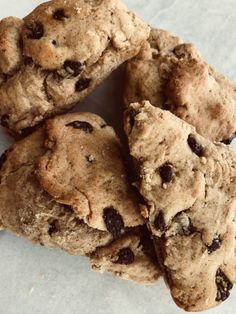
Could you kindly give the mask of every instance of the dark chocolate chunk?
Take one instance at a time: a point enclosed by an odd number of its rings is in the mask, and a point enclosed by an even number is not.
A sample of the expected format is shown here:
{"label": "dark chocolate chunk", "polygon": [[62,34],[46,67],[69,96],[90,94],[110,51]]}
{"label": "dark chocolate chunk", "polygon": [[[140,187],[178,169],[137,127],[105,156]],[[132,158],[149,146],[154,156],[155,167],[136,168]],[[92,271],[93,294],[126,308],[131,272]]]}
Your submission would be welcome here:
{"label": "dark chocolate chunk", "polygon": [[216,236],[213,240],[211,245],[206,247],[208,248],[208,251],[209,255],[210,254],[215,251],[221,247],[221,241],[222,243],[221,238],[220,236]]}
{"label": "dark chocolate chunk", "polygon": [[194,135],[192,134],[191,133],[188,137],[188,144],[193,152],[199,157],[203,157],[204,153],[204,149],[202,145],[199,143],[197,141]]}
{"label": "dark chocolate chunk", "polygon": [[35,22],[34,24],[30,25],[27,26],[27,27],[30,32],[27,37],[30,39],[41,39],[39,38],[43,37],[44,33],[44,29],[43,24],[39,22]]}
{"label": "dark chocolate chunk", "polygon": [[56,40],[52,40],[52,44],[55,46],[57,46],[57,41]]}
{"label": "dark chocolate chunk", "polygon": [[232,134],[228,139],[222,140],[222,143],[226,145],[230,145],[232,141],[236,138],[236,134]]}
{"label": "dark chocolate chunk", "polygon": [[76,92],[80,92],[88,88],[90,84],[91,80],[92,79],[86,78],[82,78],[76,83],[75,88]]}
{"label": "dark chocolate chunk", "polygon": [[66,60],[64,63],[64,68],[66,71],[74,76],[78,76],[82,71],[83,69],[83,65],[82,63],[78,61]]}
{"label": "dark chocolate chunk", "polygon": [[117,264],[123,264],[128,265],[133,263],[135,258],[135,256],[132,250],[128,247],[127,248],[123,248],[119,251],[117,255],[118,257],[118,259],[114,262]]}
{"label": "dark chocolate chunk", "polygon": [[64,205],[63,208],[64,206],[64,211],[68,213],[74,213],[74,211],[72,207],[68,205]]}
{"label": "dark chocolate chunk", "polygon": [[9,120],[9,115],[8,114],[4,114],[3,116],[2,114],[1,121],[1,125],[4,127],[8,128],[9,126],[8,122]]}
{"label": "dark chocolate chunk", "polygon": [[28,66],[29,64],[29,66],[32,65],[33,65],[33,59],[30,57],[25,57],[24,60],[24,65]]}
{"label": "dark chocolate chunk", "polygon": [[116,237],[124,233],[124,224],[122,216],[117,212],[117,210],[112,207],[108,207],[103,210],[103,218],[108,231],[114,236],[116,236]]}
{"label": "dark chocolate chunk", "polygon": [[221,269],[219,268],[216,273],[216,278],[215,280],[217,288],[217,293],[216,300],[217,302],[224,301],[229,297],[230,293],[229,291],[233,288],[233,284],[231,282]]}
{"label": "dark chocolate chunk", "polygon": [[53,17],[56,21],[57,20],[61,21],[65,19],[66,18],[68,17],[65,15],[65,13],[64,9],[58,9],[54,12]]}
{"label": "dark chocolate chunk", "polygon": [[85,121],[74,121],[72,122],[67,124],[66,126],[71,126],[76,129],[80,129],[82,130],[86,133],[92,133],[93,131],[93,126],[89,123]]}
{"label": "dark chocolate chunk", "polygon": [[51,236],[59,231],[59,224],[58,220],[53,220],[50,224],[50,226],[48,232],[49,236]]}
{"label": "dark chocolate chunk", "polygon": [[29,127],[25,128],[20,131],[20,135],[24,137],[30,135],[35,129],[35,127]]}
{"label": "dark chocolate chunk", "polygon": [[159,173],[162,179],[162,182],[165,183],[165,182],[168,183],[172,181],[175,175],[175,171],[173,167],[170,163],[166,163],[159,168]]}
{"label": "dark chocolate chunk", "polygon": [[160,211],[155,219],[154,224],[154,225],[156,229],[161,231],[161,232],[165,231],[167,226],[166,225],[163,213],[164,212]]}
{"label": "dark chocolate chunk", "polygon": [[6,152],[2,154],[0,158],[0,169],[1,169],[3,165],[6,161],[7,160],[7,156]]}

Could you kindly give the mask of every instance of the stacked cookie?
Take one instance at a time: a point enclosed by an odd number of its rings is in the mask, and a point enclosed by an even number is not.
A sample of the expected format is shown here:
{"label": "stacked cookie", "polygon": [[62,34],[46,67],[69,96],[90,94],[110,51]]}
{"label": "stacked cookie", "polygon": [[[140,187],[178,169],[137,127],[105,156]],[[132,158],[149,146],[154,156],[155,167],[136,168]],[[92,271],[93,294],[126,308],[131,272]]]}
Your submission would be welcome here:
{"label": "stacked cookie", "polygon": [[[236,131],[236,86],[210,66],[192,44],[185,44],[178,38],[165,31],[150,28],[118,0],[53,0],[40,6],[24,19],[7,18],[0,21],[0,111],[2,124],[14,135],[32,133],[11,146],[1,157],[0,182],[0,227],[26,237],[36,243],[50,247],[58,247],[70,253],[89,256],[93,269],[112,272],[116,275],[142,283],[155,283],[162,273],[170,288],[172,296],[178,306],[190,311],[200,311],[217,305],[228,298],[236,278],[235,249],[236,215],[236,152],[228,146]],[[84,98],[117,67],[127,61],[125,95],[124,126],[133,162],[133,173],[134,181],[130,181],[123,147],[115,132],[103,119],[92,113],[73,113],[56,116],[67,111]]]}

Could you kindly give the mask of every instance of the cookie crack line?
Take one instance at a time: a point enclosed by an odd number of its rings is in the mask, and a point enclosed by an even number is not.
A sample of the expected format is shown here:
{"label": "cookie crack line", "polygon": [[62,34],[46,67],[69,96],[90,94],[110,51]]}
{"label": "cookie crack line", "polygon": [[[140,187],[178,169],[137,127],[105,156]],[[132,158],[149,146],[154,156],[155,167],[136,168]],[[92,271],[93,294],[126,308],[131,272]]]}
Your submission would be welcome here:
{"label": "cookie crack line", "polygon": [[[20,170],[21,168],[34,166],[34,164],[32,163],[24,163],[20,165],[17,169],[13,170],[8,173],[7,177],[10,175],[14,174]],[[0,182],[1,180],[1,175],[0,177]]]}
{"label": "cookie crack line", "polygon": [[[92,215],[92,211],[91,202],[90,202],[88,197],[85,192],[81,191],[78,187],[75,186],[75,189],[85,197],[87,201],[89,212],[87,216],[86,217],[86,224],[88,220],[89,222],[89,219]],[[84,221],[84,218],[83,219]]]}
{"label": "cookie crack line", "polygon": [[[121,4],[120,0],[115,1],[110,0],[99,2],[95,8],[92,2],[80,0],[72,0],[68,2],[53,0],[40,5],[22,20],[15,18],[6,18],[1,21],[0,31],[10,27],[10,37],[4,33],[2,41],[3,45],[1,57],[5,58],[9,64],[4,67],[0,71],[8,74],[14,68],[13,74],[2,78],[0,73],[0,108],[1,116],[8,115],[8,122],[4,126],[19,134],[22,129],[37,125],[46,118],[67,111],[81,101],[117,67],[137,54],[143,43],[149,37],[150,27]],[[74,6],[81,8],[80,13],[74,10]],[[11,54],[7,56],[8,46]],[[78,20],[78,14],[83,15]],[[9,44],[4,51],[6,43]],[[7,92],[12,88],[12,93]],[[57,8],[61,2],[61,8]],[[39,87],[43,88],[40,92]],[[41,73],[45,71],[49,73]],[[13,93],[15,97],[11,97]]]}
{"label": "cookie crack line", "polygon": [[[226,281],[234,282],[235,278],[232,272],[235,262],[234,250],[235,242],[235,223],[236,169],[234,163],[236,155],[234,150],[222,144],[214,143],[198,134],[193,127],[170,112],[153,106],[147,101],[130,104],[131,114],[127,114],[125,122],[130,150],[138,176],[137,185],[150,207],[149,211],[142,212],[146,219],[150,230],[154,237],[155,248],[171,291],[172,296],[177,305],[189,311],[200,311],[217,306],[229,297],[229,290],[233,286]],[[220,274],[217,278],[219,285],[215,284],[217,268],[220,267],[227,275],[229,279]],[[163,181],[168,183],[163,188]],[[207,278],[207,283],[200,279]]]}

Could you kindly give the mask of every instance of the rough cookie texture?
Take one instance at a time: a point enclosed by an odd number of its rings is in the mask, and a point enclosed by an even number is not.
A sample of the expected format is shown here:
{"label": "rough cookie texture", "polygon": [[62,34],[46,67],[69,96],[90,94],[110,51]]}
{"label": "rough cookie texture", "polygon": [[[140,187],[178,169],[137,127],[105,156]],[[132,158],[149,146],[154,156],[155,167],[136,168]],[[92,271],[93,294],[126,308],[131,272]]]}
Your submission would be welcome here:
{"label": "rough cookie texture", "polygon": [[234,138],[236,130],[236,85],[220,74],[213,68],[206,63],[197,49],[191,44],[183,44],[179,38],[172,35],[168,32],[162,30],[152,29],[148,44],[146,43],[138,56],[128,62],[127,67],[127,81],[125,95],[125,100],[127,105],[133,102],[145,100],[149,100],[154,106],[169,110],[176,115],[196,127],[198,133],[214,141],[227,141]]}
{"label": "rough cookie texture", "polygon": [[51,247],[58,247],[63,249],[71,254],[85,254],[93,252],[99,246],[107,244],[112,240],[112,236],[108,233],[91,228],[81,220],[71,207],[59,204],[43,190],[38,181],[35,174],[35,163],[38,157],[42,155],[45,151],[43,144],[45,139],[45,133],[44,129],[40,129],[35,133],[10,147],[10,148],[1,158],[0,183],[0,219],[3,223],[4,229],[9,230],[19,235],[25,236],[34,242]]}
{"label": "rough cookie texture", "polygon": [[126,130],[129,140],[129,145],[139,177],[136,184],[150,208],[142,213],[148,219],[150,227],[155,238],[156,250],[162,266],[173,297],[178,305],[189,311],[195,311],[204,310],[217,305],[228,297],[236,278],[235,251],[236,247],[235,237],[236,227],[235,223],[236,201],[236,152],[223,144],[214,144],[197,134],[195,129],[169,112],[151,106],[149,102],[131,104],[127,114]]}
{"label": "rough cookie texture", "polygon": [[160,272],[158,267],[154,249],[146,227],[142,227],[116,240],[105,247],[99,248],[90,256],[91,264],[93,269],[102,273],[106,271],[110,271],[116,275],[125,279],[133,280],[140,283],[149,284],[156,282],[160,276]]}
{"label": "rough cookie texture", "polygon": [[47,135],[48,139],[46,145],[48,150],[45,155],[40,158],[37,169],[38,178],[45,190],[59,202],[73,207],[79,217],[83,220],[91,227],[104,231],[108,231],[115,236],[119,236],[123,234],[126,227],[133,227],[144,223],[139,213],[139,209],[138,196],[133,188],[128,183],[123,160],[121,144],[112,128],[105,123],[103,119],[92,113],[74,113],[57,117],[47,122]]}
{"label": "rough cookie texture", "polygon": [[89,1],[81,0],[54,0],[45,3],[36,8],[32,13],[22,20],[15,18],[8,18],[0,21],[0,114],[2,118],[2,125],[16,132],[34,126],[47,117],[67,110],[86,96],[106,77],[123,62],[137,54],[142,44],[149,36],[149,27],[134,14],[128,11],[126,7],[118,0]]}

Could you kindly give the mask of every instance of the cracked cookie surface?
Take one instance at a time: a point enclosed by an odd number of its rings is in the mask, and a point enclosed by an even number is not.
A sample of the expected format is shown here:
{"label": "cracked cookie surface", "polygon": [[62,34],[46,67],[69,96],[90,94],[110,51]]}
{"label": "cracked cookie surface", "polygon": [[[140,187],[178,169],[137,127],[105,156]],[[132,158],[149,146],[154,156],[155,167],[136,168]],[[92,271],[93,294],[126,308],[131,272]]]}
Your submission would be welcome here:
{"label": "cracked cookie surface", "polygon": [[99,246],[107,244],[112,240],[112,236],[108,233],[91,228],[81,220],[71,207],[57,203],[50,195],[43,190],[38,181],[35,174],[35,164],[38,157],[45,153],[44,143],[46,134],[43,128],[23,140],[18,142],[12,146],[1,156],[0,185],[0,218],[4,229],[26,237],[36,243],[50,247],[58,247],[66,251],[71,254],[87,254],[92,252]]}
{"label": "cracked cookie surface", "polygon": [[127,112],[126,130],[129,141],[130,152],[133,157],[138,176],[137,183],[138,189],[145,199],[149,208],[142,213],[148,221],[155,240],[157,254],[159,258],[173,297],[178,305],[189,311],[195,311],[204,310],[217,305],[228,297],[236,279],[235,250],[236,246],[235,236],[236,226],[235,222],[236,202],[236,151],[223,144],[214,144],[197,133],[194,128],[167,111],[154,107],[148,102],[132,104]]}
{"label": "cracked cookie surface", "polygon": [[35,10],[22,20],[13,17],[4,19],[0,23],[0,112],[3,126],[20,133],[25,128],[33,127],[47,117],[70,109],[75,103],[80,101],[87,95],[119,65],[139,52],[141,46],[149,34],[149,27],[130,11],[118,0],[89,1],[81,0],[53,0],[40,5]]}
{"label": "cracked cookie surface", "polygon": [[149,233],[145,226],[143,226],[132,232],[130,232],[126,235],[116,240],[104,247],[98,248],[95,252],[91,254],[90,258],[92,269],[102,273],[106,271],[112,272],[115,275],[127,280],[132,280],[144,284],[148,284],[155,283],[161,275],[160,271],[158,267],[154,249]]}
{"label": "cracked cookie surface", "polygon": [[[105,255],[109,258],[117,245],[122,249],[125,244],[132,242],[135,256],[134,261],[127,263],[120,262],[113,268],[108,262],[101,269],[115,273],[118,276],[141,283],[152,283],[158,279],[160,271],[153,257],[154,249],[148,232],[144,233],[145,227],[128,228],[126,232],[121,215],[113,208],[107,208],[105,212],[108,230],[104,231],[91,227],[80,218],[78,214],[71,206],[60,204],[42,188],[35,173],[36,165],[39,158],[46,153],[47,149],[44,145],[47,134],[44,126],[29,136],[13,145],[1,156],[0,161],[0,228],[28,238],[34,243],[53,248],[60,248],[74,255],[90,255],[92,252],[97,264],[104,261]],[[72,121],[70,126],[89,134],[94,131],[87,121]],[[128,201],[129,195],[123,200],[118,190],[113,198],[120,196],[127,206],[134,206],[134,211],[138,205],[135,199]],[[85,155],[86,163],[90,164],[95,162],[97,155]],[[96,184],[89,185],[94,194],[97,194]],[[105,127],[104,120],[91,116]],[[106,184],[100,186],[106,196]],[[116,177],[120,168],[119,165],[117,171],[110,169]],[[137,210],[138,219],[133,220],[143,222]],[[79,146],[79,140],[72,145]],[[127,258],[123,251],[121,258]],[[99,258],[104,251],[102,260]],[[133,212],[127,207],[127,212]],[[78,117],[85,117],[81,113]],[[111,137],[115,136],[111,130]],[[81,164],[78,170],[83,169]],[[108,149],[111,143],[108,141]],[[96,172],[93,177],[96,179]],[[112,173],[108,179],[112,178]],[[150,267],[145,269],[145,265]],[[84,142],[85,146],[89,144]],[[121,172],[122,180],[124,179]]]}
{"label": "cracked cookie surface", "polygon": [[154,106],[169,110],[182,119],[196,127],[198,133],[213,141],[227,141],[231,140],[235,137],[236,127],[236,85],[220,74],[203,59],[199,51],[191,44],[186,44],[182,43],[181,39],[172,35],[169,32],[157,29],[152,29],[150,35],[149,42],[145,44],[139,55],[127,63],[127,81],[125,95],[125,100],[127,105],[131,103],[146,100],[150,101]]}
{"label": "cracked cookie surface", "polygon": [[95,114],[89,113],[75,113],[57,117],[47,122],[47,139],[46,143],[47,149],[47,153],[38,160],[37,173],[39,180],[46,191],[55,198],[58,202],[72,206],[80,218],[84,220],[89,226],[104,231],[108,231],[115,236],[121,236],[127,227],[134,227],[144,223],[139,213],[138,195],[128,182],[122,154],[122,148],[120,142],[112,128],[106,124],[104,120]]}

